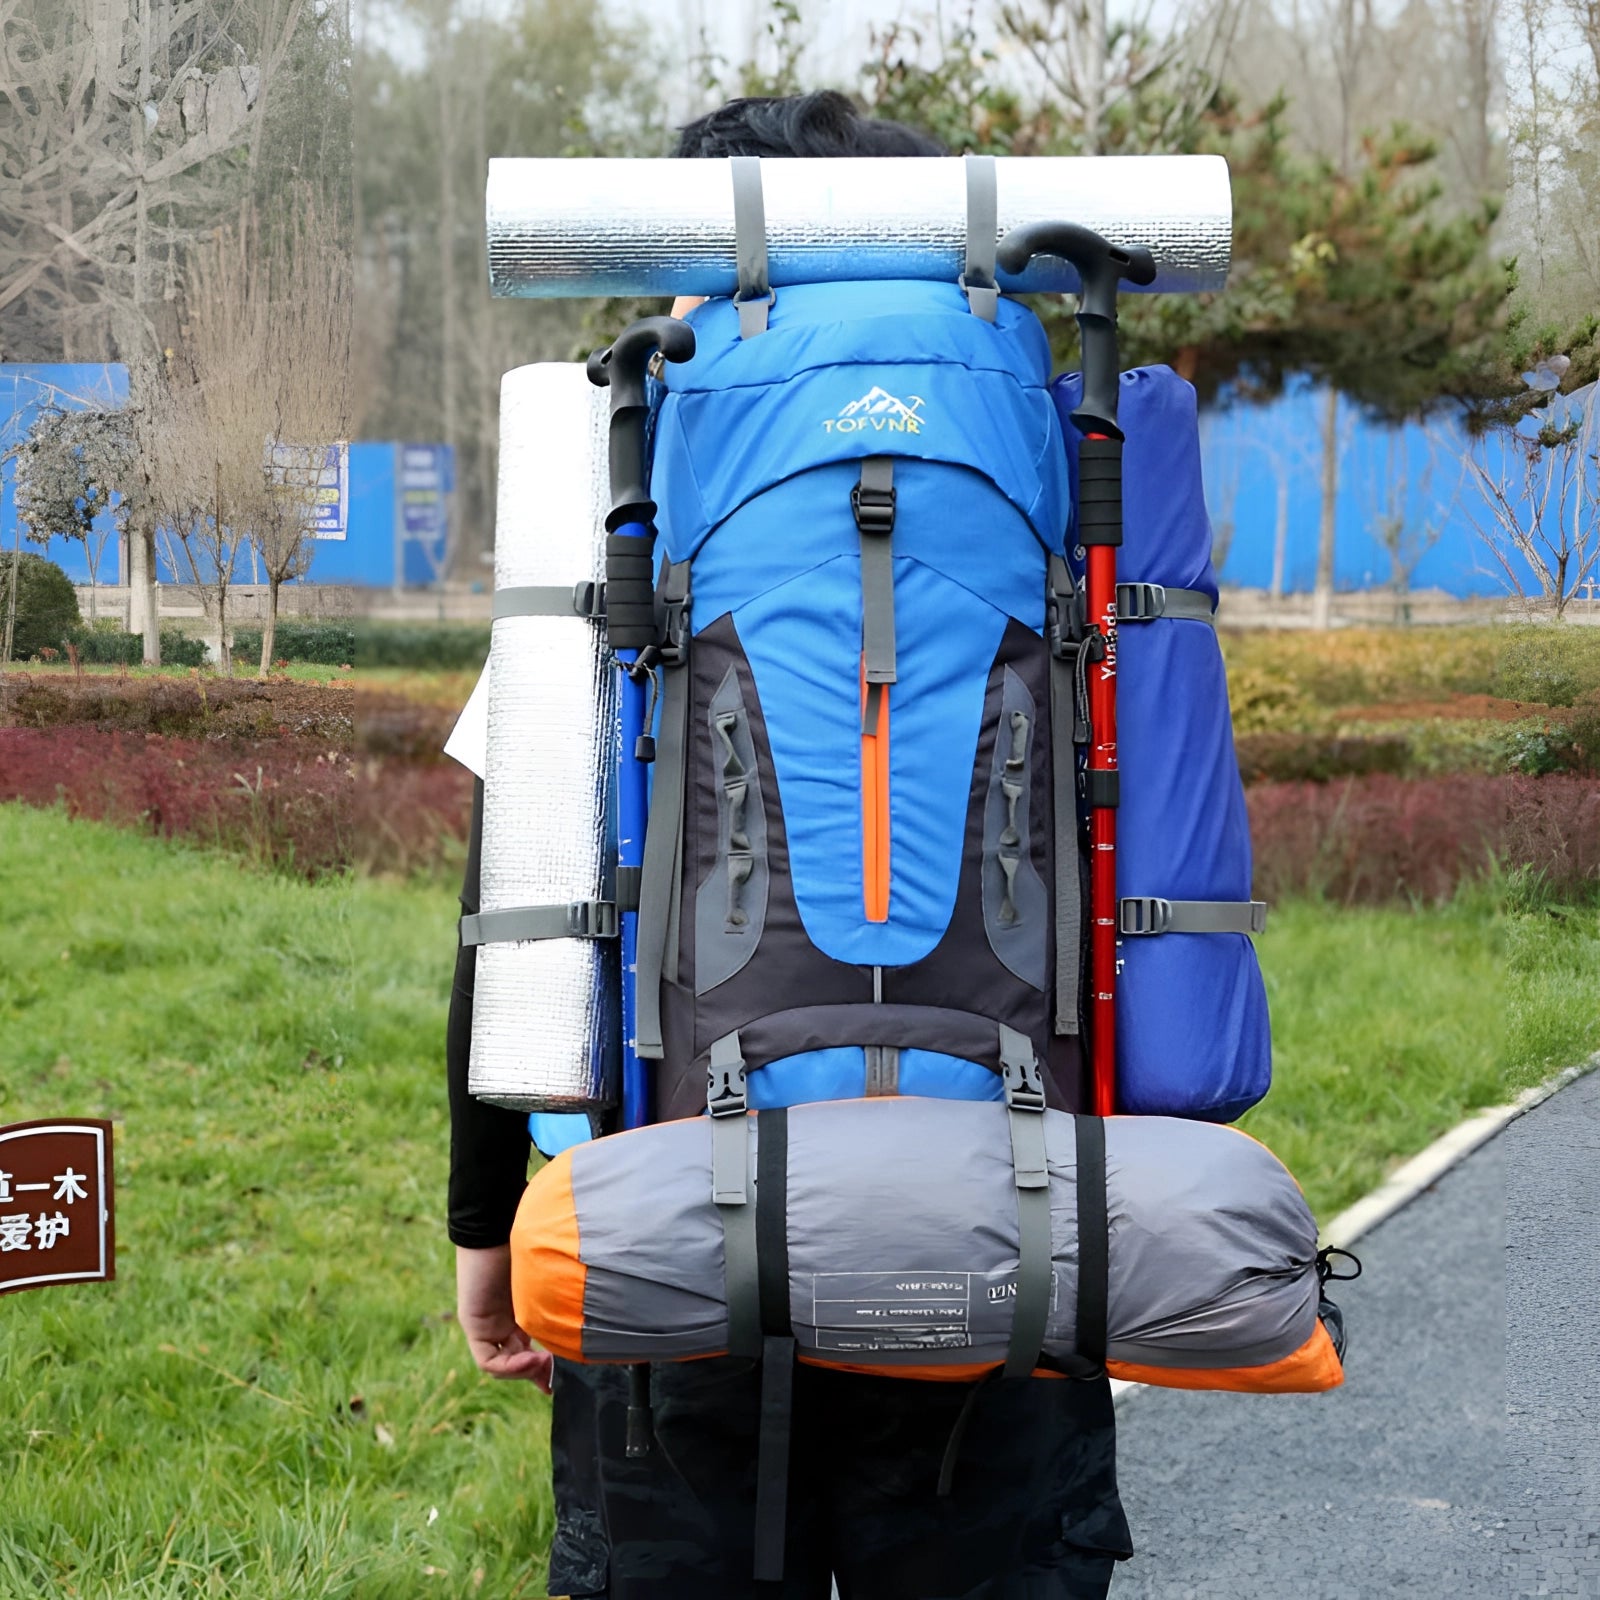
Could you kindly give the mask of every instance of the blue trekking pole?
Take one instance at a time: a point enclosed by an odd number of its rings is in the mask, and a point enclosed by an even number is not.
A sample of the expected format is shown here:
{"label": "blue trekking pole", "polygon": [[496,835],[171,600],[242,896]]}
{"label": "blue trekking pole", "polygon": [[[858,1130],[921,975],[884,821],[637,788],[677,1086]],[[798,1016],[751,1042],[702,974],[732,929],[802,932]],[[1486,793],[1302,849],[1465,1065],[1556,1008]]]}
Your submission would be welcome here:
{"label": "blue trekking pole", "polygon": [[646,453],[647,367],[657,352],[671,363],[689,360],[695,352],[694,332],[686,322],[658,315],[629,325],[610,347],[590,356],[586,369],[591,382],[610,389],[609,458],[612,507],[606,518],[606,630],[621,671],[617,880],[622,968],[622,1127],[643,1127],[650,1118],[649,1084],[636,1046],[638,889],[643,865],[649,765],[655,754],[648,724],[647,689],[659,644],[655,613],[654,528],[655,505],[648,495]]}

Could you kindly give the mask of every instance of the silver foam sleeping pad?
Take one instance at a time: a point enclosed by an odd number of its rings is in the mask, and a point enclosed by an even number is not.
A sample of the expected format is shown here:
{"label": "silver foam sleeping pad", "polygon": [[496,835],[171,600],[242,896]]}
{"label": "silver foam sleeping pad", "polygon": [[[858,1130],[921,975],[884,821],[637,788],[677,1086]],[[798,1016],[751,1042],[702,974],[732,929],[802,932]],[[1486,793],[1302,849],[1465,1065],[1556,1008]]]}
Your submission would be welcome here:
{"label": "silver foam sleeping pad", "polygon": [[[491,288],[497,296],[729,295],[737,285],[732,177],[727,160],[505,158],[489,162],[487,225]],[[961,158],[766,158],[761,163],[770,276],[773,285],[842,280],[913,279],[957,280],[966,259],[966,171]],[[999,236],[1022,224],[1063,220],[1085,224],[1118,245],[1147,245],[1159,270],[1148,292],[1179,293],[1222,289],[1230,261],[1232,221],[1229,169],[1221,156],[996,157]],[[1054,258],[1038,258],[1023,275],[998,274],[999,287],[1006,292],[1076,292],[1076,272]]]}
{"label": "silver foam sleeping pad", "polygon": [[[502,617],[492,625],[480,908],[485,911],[609,898],[608,839],[619,732],[617,671],[595,623],[576,615]],[[575,937],[485,943],[478,947],[469,1076],[472,1095],[517,1110],[585,1111],[615,1099],[620,1047],[618,941]],[[512,370],[502,379],[495,588],[572,585],[604,576],[604,514],[609,504],[606,392],[590,385],[580,364],[543,363]]]}

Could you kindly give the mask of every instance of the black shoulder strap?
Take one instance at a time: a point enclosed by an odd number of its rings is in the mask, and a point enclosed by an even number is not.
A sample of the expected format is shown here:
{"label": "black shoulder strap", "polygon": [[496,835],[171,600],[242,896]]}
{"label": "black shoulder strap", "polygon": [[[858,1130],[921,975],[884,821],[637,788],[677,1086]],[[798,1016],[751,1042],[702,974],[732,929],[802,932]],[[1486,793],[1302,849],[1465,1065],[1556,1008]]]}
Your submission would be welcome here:
{"label": "black shoulder strap", "polygon": [[1098,1374],[1104,1371],[1107,1343],[1109,1252],[1106,1170],[1105,1120],[1083,1113],[1075,1116],[1076,1140],[1076,1185],[1078,1261],[1075,1353],[1081,1363],[1091,1363]]}

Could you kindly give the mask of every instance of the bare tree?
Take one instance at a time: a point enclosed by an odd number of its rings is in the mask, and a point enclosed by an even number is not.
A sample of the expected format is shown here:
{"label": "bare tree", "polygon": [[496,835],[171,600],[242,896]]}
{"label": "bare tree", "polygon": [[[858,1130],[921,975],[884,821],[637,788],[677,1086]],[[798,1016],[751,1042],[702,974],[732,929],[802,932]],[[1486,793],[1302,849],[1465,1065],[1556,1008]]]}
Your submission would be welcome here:
{"label": "bare tree", "polygon": [[1455,496],[1442,497],[1434,487],[1442,440],[1432,429],[1425,436],[1426,454],[1420,465],[1414,465],[1410,447],[1413,436],[1406,428],[1392,427],[1385,432],[1382,471],[1361,473],[1362,507],[1367,525],[1385,551],[1390,567],[1390,587],[1394,596],[1394,622],[1405,625],[1411,621],[1410,593],[1418,565],[1438,542],[1448,522]]}
{"label": "bare tree", "polygon": [[1600,407],[1596,403],[1597,385],[1591,384],[1567,396],[1554,395],[1545,414],[1527,419],[1514,430],[1497,430],[1466,447],[1462,466],[1480,496],[1480,514],[1473,517],[1481,538],[1508,589],[1530,609],[1541,608],[1560,621],[1569,603],[1600,565]]}
{"label": "bare tree", "polygon": [[1019,44],[1080,133],[1086,153],[1105,153],[1109,119],[1124,103],[1158,78],[1164,78],[1171,97],[1165,120],[1174,127],[1212,100],[1223,79],[1243,8],[1240,0],[1192,0],[1175,8],[1159,7],[1151,0],[1137,0],[1125,15],[1112,17],[1106,0],[1006,0],[998,10],[1003,33]]}
{"label": "bare tree", "polygon": [[271,664],[281,587],[306,572],[321,483],[315,467],[346,430],[351,330],[351,270],[336,218],[320,210],[306,192],[266,224],[249,212],[239,225],[221,228],[191,262],[185,290],[180,344],[169,362],[145,369],[148,392],[140,397],[141,435],[153,522],[168,543],[169,556],[200,595],[223,670],[232,670],[228,603],[238,557],[249,545],[266,571],[270,599],[259,670]]}
{"label": "bare tree", "polygon": [[[5,0],[0,15],[0,311],[8,311],[6,346],[38,357],[119,354],[125,361],[160,347],[155,315],[176,293],[183,249],[235,205],[257,169],[270,93],[293,65],[291,51],[307,20],[303,0]],[[230,152],[247,153],[243,172]]]}

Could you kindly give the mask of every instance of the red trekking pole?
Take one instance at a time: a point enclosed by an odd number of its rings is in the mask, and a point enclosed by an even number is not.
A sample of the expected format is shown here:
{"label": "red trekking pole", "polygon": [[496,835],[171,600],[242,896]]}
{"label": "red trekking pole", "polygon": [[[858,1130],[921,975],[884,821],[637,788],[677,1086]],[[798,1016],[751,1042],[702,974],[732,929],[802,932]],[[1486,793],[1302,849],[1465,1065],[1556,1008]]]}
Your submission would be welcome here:
{"label": "red trekking pole", "polygon": [[1020,273],[1036,253],[1058,256],[1076,268],[1081,284],[1077,317],[1081,339],[1082,397],[1071,419],[1084,435],[1079,454],[1077,541],[1085,549],[1086,633],[1090,742],[1084,779],[1090,831],[1090,890],[1089,1035],[1094,1114],[1107,1117],[1115,1110],[1115,1004],[1118,932],[1116,864],[1116,812],[1119,801],[1116,728],[1117,548],[1122,542],[1122,433],[1117,423],[1120,368],[1116,336],[1116,298],[1121,281],[1141,286],[1154,282],[1156,267],[1148,249],[1115,247],[1088,228],[1069,223],[1039,223],[1015,229],[999,245],[996,262],[1009,274]]}

